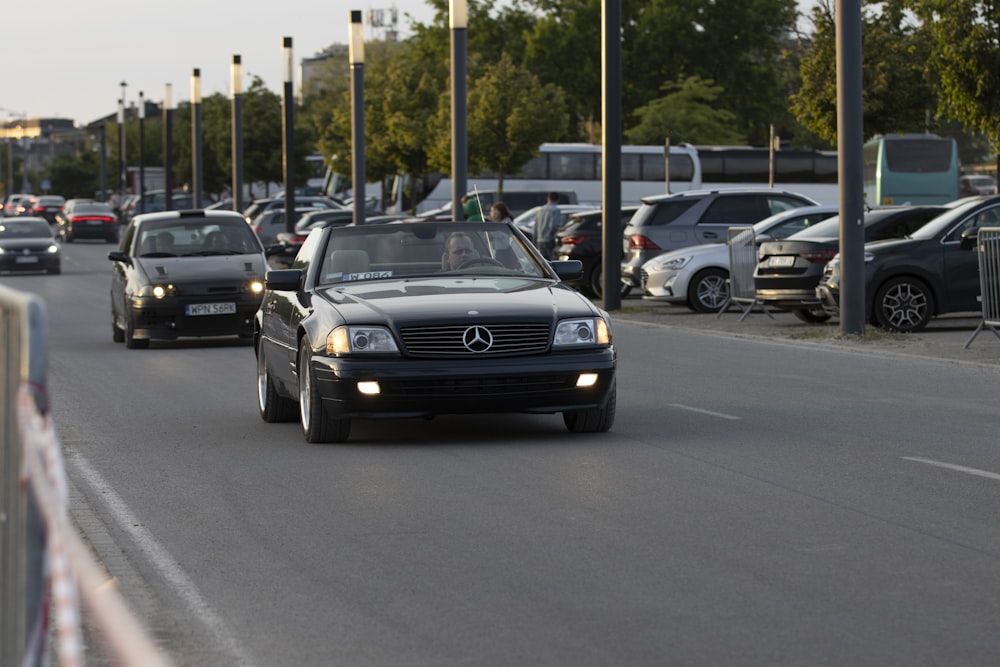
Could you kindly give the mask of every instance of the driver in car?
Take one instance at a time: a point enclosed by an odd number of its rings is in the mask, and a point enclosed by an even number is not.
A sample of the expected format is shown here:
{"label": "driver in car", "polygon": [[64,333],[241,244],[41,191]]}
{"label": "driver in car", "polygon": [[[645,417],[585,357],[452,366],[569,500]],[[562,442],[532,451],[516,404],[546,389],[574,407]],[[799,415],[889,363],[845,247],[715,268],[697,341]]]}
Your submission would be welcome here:
{"label": "driver in car", "polygon": [[478,257],[478,253],[475,249],[473,241],[470,235],[464,232],[455,232],[448,236],[445,245],[445,252],[443,258],[443,265],[446,270],[455,270],[459,269],[467,262]]}

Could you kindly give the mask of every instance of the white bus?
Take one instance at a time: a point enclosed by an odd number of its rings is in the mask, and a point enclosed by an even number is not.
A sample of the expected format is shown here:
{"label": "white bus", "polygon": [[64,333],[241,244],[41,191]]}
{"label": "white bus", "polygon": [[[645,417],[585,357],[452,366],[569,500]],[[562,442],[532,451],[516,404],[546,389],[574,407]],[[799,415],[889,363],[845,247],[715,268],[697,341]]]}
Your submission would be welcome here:
{"label": "white bus", "polygon": [[767,147],[715,146],[698,146],[698,151],[704,188],[715,188],[740,186],[767,187],[773,182],[774,187],[792,191],[809,197],[824,205],[839,205],[837,152],[833,151],[801,150],[784,149],[773,151],[773,175],[771,163],[772,154]]}
{"label": "white bus", "polygon": [[[575,191],[579,202],[599,206],[602,198],[602,146],[585,143],[545,143],[540,146],[539,155],[527,162],[517,173],[504,176],[503,190]],[[622,176],[621,197],[623,205],[638,204],[642,197],[668,192],[667,169],[664,146],[622,146]],[[412,181],[401,178],[396,180],[390,202],[385,204],[387,212],[401,212],[411,210],[415,198],[417,213],[449,205],[451,201],[451,179],[439,174],[424,178],[423,185],[414,188]],[[702,178],[697,149],[688,144],[670,147],[669,172],[669,193],[701,187]],[[497,173],[484,172],[467,178],[468,191],[495,191],[498,186]]]}

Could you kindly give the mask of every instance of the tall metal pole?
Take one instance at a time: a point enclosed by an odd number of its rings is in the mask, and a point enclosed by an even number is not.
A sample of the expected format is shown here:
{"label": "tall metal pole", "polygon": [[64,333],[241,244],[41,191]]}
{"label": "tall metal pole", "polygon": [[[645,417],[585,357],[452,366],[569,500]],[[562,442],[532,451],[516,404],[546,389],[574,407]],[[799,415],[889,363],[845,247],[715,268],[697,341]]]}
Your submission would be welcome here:
{"label": "tall metal pole", "polygon": [[352,103],[352,178],[353,200],[353,224],[362,225],[365,219],[366,179],[364,121],[364,50],[362,12],[358,10],[352,10],[350,14],[350,26],[349,57],[351,77]]}
{"label": "tall metal pole", "polygon": [[199,68],[194,68],[191,77],[192,129],[193,160],[192,165],[193,171],[192,175],[193,207],[200,208],[202,204],[203,192],[203,149],[201,121],[202,117],[201,77]]}
{"label": "tall metal pole", "polygon": [[102,121],[99,127],[99,136],[100,148],[99,169],[100,191],[98,201],[106,202],[108,194],[107,169],[107,132],[106,123]]}
{"label": "tall metal pole", "polygon": [[163,107],[163,124],[164,128],[163,137],[164,172],[164,187],[165,195],[164,210],[172,210],[172,195],[174,188],[172,148],[173,139],[172,134],[173,113],[172,84],[166,83],[165,87]]}
{"label": "tall metal pole", "polygon": [[118,179],[117,190],[120,198],[124,197],[126,189],[127,171],[126,165],[125,128],[125,100],[126,82],[122,81],[120,84],[121,88],[121,96],[119,100],[118,113]]}
{"label": "tall metal pole", "polygon": [[145,185],[144,152],[144,122],[146,112],[144,94],[141,90],[138,95],[139,105],[138,113],[139,123],[139,191],[140,213],[144,212]]}
{"label": "tall metal pole", "polygon": [[242,70],[241,55],[233,55],[231,69],[232,110],[232,207],[234,211],[239,212],[243,210],[242,200],[243,180],[243,141],[242,118],[243,72]]}
{"label": "tall metal pole", "polygon": [[862,53],[861,30],[861,0],[836,0],[836,37],[838,129],[838,149],[841,283],[840,288],[840,326],[842,334],[864,334],[865,279],[863,218],[864,214],[863,171]]}
{"label": "tall metal pole", "polygon": [[602,40],[603,44],[602,63],[602,99],[604,114],[602,125],[602,163],[603,167],[602,182],[602,305],[607,310],[618,310],[621,305],[620,279],[622,250],[621,237],[621,115],[621,32],[622,12],[620,0],[602,0]]}
{"label": "tall metal pole", "polygon": [[452,175],[452,211],[454,220],[460,221],[465,219],[461,200],[467,192],[468,162],[467,129],[467,62],[467,0],[450,0],[451,54],[451,105],[452,127],[451,155]]}
{"label": "tall metal pole", "polygon": [[294,232],[295,190],[294,167],[295,163],[294,150],[294,98],[293,94],[294,70],[294,61],[291,37],[283,37],[283,77],[284,81],[283,104],[283,138],[282,149],[284,172],[285,202],[285,228],[288,233]]}

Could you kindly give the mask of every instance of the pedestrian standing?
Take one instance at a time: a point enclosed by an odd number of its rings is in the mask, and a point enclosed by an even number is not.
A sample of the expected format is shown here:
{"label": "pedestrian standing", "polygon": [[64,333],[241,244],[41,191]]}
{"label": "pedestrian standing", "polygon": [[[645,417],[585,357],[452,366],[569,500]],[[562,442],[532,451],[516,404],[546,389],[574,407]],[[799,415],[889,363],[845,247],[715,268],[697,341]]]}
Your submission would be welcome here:
{"label": "pedestrian standing", "polygon": [[555,234],[561,222],[561,212],[558,206],[559,196],[558,192],[549,192],[547,196],[547,204],[541,208],[536,218],[534,235],[536,246],[545,259],[552,260],[555,244]]}

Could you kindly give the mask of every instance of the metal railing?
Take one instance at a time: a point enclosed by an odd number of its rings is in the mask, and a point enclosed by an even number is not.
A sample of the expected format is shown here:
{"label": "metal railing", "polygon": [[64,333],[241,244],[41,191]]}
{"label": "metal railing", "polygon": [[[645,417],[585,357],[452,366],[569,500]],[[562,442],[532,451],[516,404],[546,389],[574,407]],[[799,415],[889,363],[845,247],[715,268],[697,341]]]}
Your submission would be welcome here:
{"label": "metal railing", "polygon": [[967,349],[982,330],[987,328],[1000,338],[1000,273],[1000,227],[983,227],[978,230],[976,251],[978,255],[980,282],[980,296],[983,319],[965,345],[963,349]]}
{"label": "metal railing", "polygon": [[0,666],[35,667],[48,663],[48,612],[51,607],[59,666],[76,667],[83,665],[83,646],[79,598],[85,603],[116,664],[168,667],[171,663],[134,618],[117,589],[107,586],[107,578],[69,520],[68,485],[61,449],[49,411],[46,389],[47,355],[45,304],[37,297],[0,286],[0,401],[2,408],[0,435],[0,600]]}
{"label": "metal railing", "polygon": [[756,296],[753,274],[757,264],[757,247],[753,226],[735,226],[729,228],[727,234],[727,242],[729,253],[729,294],[717,316],[718,318],[734,304],[738,306],[742,313],[739,320],[743,321],[755,307],[759,307],[769,317],[774,319],[769,310]]}

